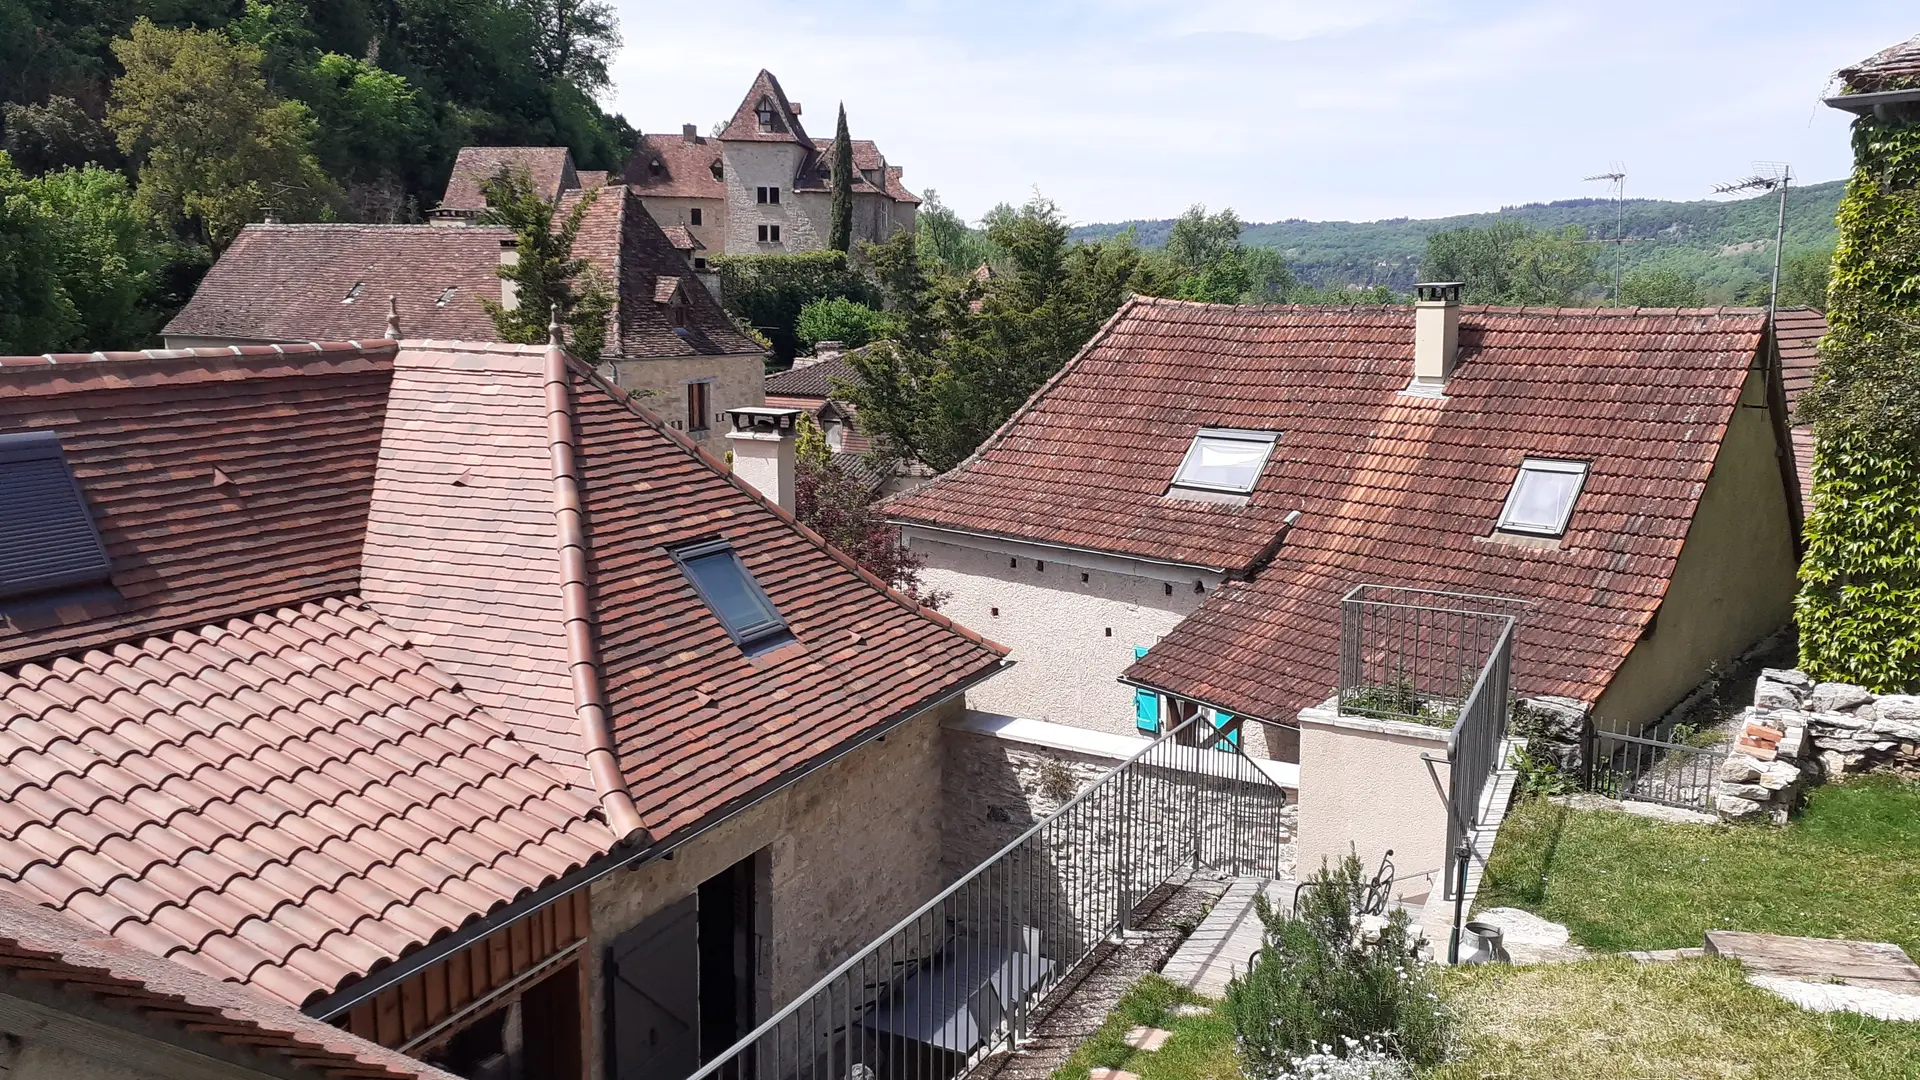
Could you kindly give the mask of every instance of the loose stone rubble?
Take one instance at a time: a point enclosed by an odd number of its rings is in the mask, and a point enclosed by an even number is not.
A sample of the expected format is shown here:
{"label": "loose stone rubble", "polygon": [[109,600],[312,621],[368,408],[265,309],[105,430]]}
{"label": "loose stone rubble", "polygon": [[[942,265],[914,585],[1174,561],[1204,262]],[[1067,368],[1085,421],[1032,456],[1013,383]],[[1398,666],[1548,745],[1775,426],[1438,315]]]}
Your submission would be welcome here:
{"label": "loose stone rubble", "polygon": [[1920,695],[1878,695],[1852,684],[1813,681],[1806,673],[1791,669],[1764,669],[1756,685],[1754,706],[1743,713],[1741,734],[1719,773],[1715,788],[1715,810],[1727,820],[1767,818],[1781,824],[1805,783],[1880,770],[1920,776]]}

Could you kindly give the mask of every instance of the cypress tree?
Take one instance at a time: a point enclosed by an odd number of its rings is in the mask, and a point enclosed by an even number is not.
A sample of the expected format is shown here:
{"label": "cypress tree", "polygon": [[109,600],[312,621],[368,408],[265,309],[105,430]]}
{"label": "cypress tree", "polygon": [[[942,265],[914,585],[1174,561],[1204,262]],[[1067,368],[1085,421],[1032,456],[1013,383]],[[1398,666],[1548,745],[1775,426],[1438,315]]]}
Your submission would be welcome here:
{"label": "cypress tree", "polygon": [[830,247],[845,252],[851,249],[853,208],[852,199],[852,151],[845,110],[843,103],[839,110],[836,134],[833,148]]}

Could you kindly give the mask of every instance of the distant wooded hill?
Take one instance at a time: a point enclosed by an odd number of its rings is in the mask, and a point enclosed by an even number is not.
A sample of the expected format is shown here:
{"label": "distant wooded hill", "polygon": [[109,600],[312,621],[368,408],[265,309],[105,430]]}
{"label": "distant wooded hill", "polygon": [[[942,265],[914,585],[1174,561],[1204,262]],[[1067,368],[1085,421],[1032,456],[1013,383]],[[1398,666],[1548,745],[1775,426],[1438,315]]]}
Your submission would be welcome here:
{"label": "distant wooded hill", "polygon": [[[1516,219],[1547,230],[1576,224],[1598,239],[1620,236],[1616,205],[1611,199],[1585,198],[1502,208],[1497,212],[1428,219],[1393,219],[1370,222],[1320,222],[1293,220],[1249,225],[1242,235],[1242,244],[1279,249],[1300,281],[1317,286],[1382,285],[1403,293],[1416,281],[1429,233]],[[1683,202],[1632,198],[1624,202],[1624,224],[1629,243],[1608,246],[1600,261],[1610,278],[1615,259],[1624,256],[1625,269],[1660,266],[1674,269],[1700,282],[1710,303],[1735,302],[1766,280],[1771,264],[1771,244],[1777,216],[1777,197],[1765,195],[1748,199]],[[1785,249],[1831,248],[1835,238],[1834,217],[1845,182],[1836,180],[1793,189],[1790,194]],[[1132,226],[1142,247],[1164,245],[1172,219],[1089,225],[1074,230],[1075,239],[1101,239]]]}

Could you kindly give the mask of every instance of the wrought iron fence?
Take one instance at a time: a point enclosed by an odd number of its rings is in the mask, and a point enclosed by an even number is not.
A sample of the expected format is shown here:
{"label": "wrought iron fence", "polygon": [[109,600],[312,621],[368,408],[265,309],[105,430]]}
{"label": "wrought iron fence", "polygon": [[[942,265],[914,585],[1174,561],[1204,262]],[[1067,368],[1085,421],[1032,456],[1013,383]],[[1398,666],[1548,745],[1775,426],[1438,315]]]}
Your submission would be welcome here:
{"label": "wrought iron fence", "polygon": [[1725,747],[1702,747],[1651,737],[1597,731],[1592,733],[1585,754],[1583,786],[1587,791],[1613,798],[1648,802],[1707,812],[1712,811],[1712,792],[1718,770],[1728,755]]}
{"label": "wrought iron fence", "polygon": [[1154,890],[1201,867],[1237,875],[1276,874],[1281,870],[1283,789],[1236,747],[1196,745],[1190,727],[1211,722],[1195,716],[1113,769],[916,911],[693,1075],[691,1080],[944,1080],[1023,1036],[1034,1008],[1114,933],[1127,930]]}
{"label": "wrought iron fence", "polygon": [[1511,617],[1501,616],[1506,620],[1462,705],[1448,738],[1449,784],[1448,890],[1459,891],[1467,833],[1481,825],[1481,803],[1487,782],[1501,765],[1510,713],[1510,669],[1514,625]]}
{"label": "wrought iron fence", "polygon": [[1354,588],[1341,600],[1341,633],[1338,707],[1341,714],[1407,721],[1452,728],[1503,635],[1510,638],[1516,615],[1527,605],[1503,598],[1364,584]]}

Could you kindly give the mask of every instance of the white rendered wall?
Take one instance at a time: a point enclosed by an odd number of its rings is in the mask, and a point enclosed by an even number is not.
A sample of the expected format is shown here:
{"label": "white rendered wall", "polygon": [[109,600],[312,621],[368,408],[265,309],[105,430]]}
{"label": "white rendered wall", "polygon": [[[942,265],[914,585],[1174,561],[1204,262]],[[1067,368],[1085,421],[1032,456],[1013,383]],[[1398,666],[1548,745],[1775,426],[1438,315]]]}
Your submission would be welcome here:
{"label": "white rendered wall", "polygon": [[[1135,646],[1152,646],[1205,600],[1220,579],[1207,571],[1169,567],[1137,574],[1118,572],[1112,558],[1052,551],[1021,545],[989,551],[948,542],[910,531],[910,549],[927,559],[920,576],[924,587],[951,595],[939,609],[961,624],[1009,647],[1014,666],[968,693],[969,709],[1066,724],[1118,734],[1134,734],[1134,689],[1116,680],[1135,660]],[[1207,592],[1194,591],[1198,580]]]}

